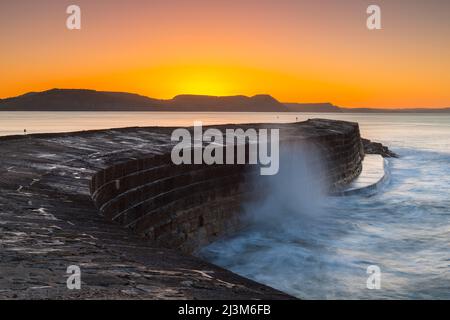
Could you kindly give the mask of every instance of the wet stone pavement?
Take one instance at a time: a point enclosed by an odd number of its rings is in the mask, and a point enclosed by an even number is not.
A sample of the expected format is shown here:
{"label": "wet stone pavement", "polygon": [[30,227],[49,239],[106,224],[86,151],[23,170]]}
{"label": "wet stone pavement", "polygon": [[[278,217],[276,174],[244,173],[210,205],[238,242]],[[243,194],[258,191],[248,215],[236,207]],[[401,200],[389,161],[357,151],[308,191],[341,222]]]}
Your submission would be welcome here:
{"label": "wet stone pavement", "polygon": [[[63,134],[44,134],[0,138],[0,299],[292,299],[288,295],[240,276],[192,256],[176,251],[155,246],[134,234],[129,230],[104,218],[95,207],[90,195],[89,185],[92,175],[99,170],[121,162],[168,153],[173,146],[170,136],[174,128],[125,128]],[[354,130],[355,124],[350,125],[343,122],[318,121],[293,124],[279,125],[286,135],[303,139],[311,136],[332,135],[341,130]],[[66,283],[68,277],[67,268],[74,264],[81,268],[81,290],[68,290]]]}
{"label": "wet stone pavement", "polygon": [[[0,299],[235,299],[285,299],[290,297],[273,289],[246,279],[194,257],[172,250],[154,247],[128,230],[107,220],[99,215],[90,197],[89,188],[90,177],[98,170],[113,163],[145,155],[165,153],[171,147],[170,136],[172,129],[146,128],[123,129],[65,134],[54,134],[0,138]],[[67,290],[67,268],[74,264],[81,268],[81,290]]]}

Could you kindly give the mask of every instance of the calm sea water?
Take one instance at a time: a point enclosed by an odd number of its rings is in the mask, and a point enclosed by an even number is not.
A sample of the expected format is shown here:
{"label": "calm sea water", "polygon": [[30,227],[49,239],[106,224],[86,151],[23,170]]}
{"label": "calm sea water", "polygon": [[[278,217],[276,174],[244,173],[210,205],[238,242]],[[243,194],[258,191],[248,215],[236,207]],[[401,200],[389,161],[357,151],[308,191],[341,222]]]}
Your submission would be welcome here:
{"label": "calm sea water", "polygon": [[[263,122],[290,122],[319,117],[359,122],[363,137],[385,143],[402,157],[389,160],[390,182],[377,194],[370,197],[356,196],[341,198],[324,197],[313,201],[291,190],[292,204],[302,201],[309,205],[289,206],[289,200],[274,206],[270,218],[250,226],[234,236],[214,243],[199,252],[202,257],[235,272],[302,298],[310,299],[395,298],[420,299],[433,298],[450,299],[450,115],[440,114],[348,114],[198,113],[134,113],[106,112],[100,113],[0,112],[0,135],[22,134],[25,128],[28,133],[72,131],[131,126],[191,126],[194,120],[201,120],[206,124]],[[381,290],[368,290],[366,286],[368,265],[378,265],[381,270]]]}
{"label": "calm sea water", "polygon": [[85,130],[104,129],[122,127],[149,126],[192,126],[195,120],[203,121],[204,125],[223,124],[229,123],[286,122],[293,122],[308,119],[304,114],[284,114],[262,113],[202,113],[188,112],[184,113],[164,112],[49,112],[0,112],[0,136],[22,134],[26,128],[27,134],[40,133],[71,132]]}

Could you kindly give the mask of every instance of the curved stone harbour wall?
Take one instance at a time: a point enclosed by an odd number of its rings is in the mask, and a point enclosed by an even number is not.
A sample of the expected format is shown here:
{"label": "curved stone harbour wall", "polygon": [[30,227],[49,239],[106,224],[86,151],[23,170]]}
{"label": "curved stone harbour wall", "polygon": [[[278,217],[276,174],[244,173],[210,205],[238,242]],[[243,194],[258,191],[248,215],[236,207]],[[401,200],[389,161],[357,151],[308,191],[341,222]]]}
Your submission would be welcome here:
{"label": "curved stone harbour wall", "polygon": [[[169,248],[180,248],[188,252],[218,237],[239,227],[240,205],[250,197],[265,195],[257,168],[242,166],[173,166],[168,155],[173,147],[169,137],[175,128],[148,127],[112,129],[81,132],[0,137],[0,192],[1,236],[0,283],[0,299],[278,299],[292,299],[288,295],[240,276],[195,257]],[[293,124],[263,124],[215,126],[220,129],[237,128],[279,128],[283,144],[294,143],[314,144],[321,150],[326,163],[323,171],[331,189],[338,188],[358,175],[363,157],[357,123],[316,119]],[[83,290],[66,290],[67,266],[77,265],[82,268]],[[145,235],[150,241],[137,235]]]}
{"label": "curved stone harbour wall", "polygon": [[[129,228],[159,246],[177,249],[187,252],[191,252],[227,233],[235,231],[240,225],[241,204],[247,200],[265,196],[259,181],[259,168],[254,165],[173,165],[169,153],[160,155],[154,155],[115,164],[99,171],[93,175],[91,182],[91,195],[96,205],[104,216]],[[281,144],[297,143],[312,144],[319,150],[324,162],[324,175],[330,190],[335,190],[352,181],[361,171],[361,163],[364,156],[358,125],[349,123],[345,126],[338,124],[339,130],[334,130],[329,121],[314,120],[308,123],[315,129],[311,132],[307,130],[301,134],[287,130],[281,132]]]}
{"label": "curved stone harbour wall", "polygon": [[207,166],[203,165],[173,165],[169,156],[164,155],[145,159],[135,160],[110,167],[97,173],[92,180],[92,196],[101,213],[109,219],[113,220],[133,230],[139,234],[165,247],[181,249],[188,252],[205,243],[206,239],[214,238],[222,234],[224,230],[234,230],[237,226],[236,219],[240,204],[245,196],[251,194],[255,188],[251,178],[254,171],[243,165],[228,166],[224,165]]}

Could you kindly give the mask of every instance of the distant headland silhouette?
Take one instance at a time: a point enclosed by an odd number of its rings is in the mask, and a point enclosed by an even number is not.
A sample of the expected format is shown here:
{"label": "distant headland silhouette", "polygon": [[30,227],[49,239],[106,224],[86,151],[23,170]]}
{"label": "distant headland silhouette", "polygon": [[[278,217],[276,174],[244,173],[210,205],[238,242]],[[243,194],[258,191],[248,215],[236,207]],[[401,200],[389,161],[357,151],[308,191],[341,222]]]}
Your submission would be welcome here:
{"label": "distant headland silhouette", "polygon": [[152,98],[132,93],[99,91],[84,89],[52,89],[41,92],[32,92],[12,98],[0,99],[0,111],[129,111],[190,112],[347,112],[450,112],[450,108],[436,109],[417,108],[413,109],[382,109],[360,108],[342,108],[329,103],[283,103],[266,94],[257,95],[249,97],[243,95],[229,96],[183,95],[176,96],[172,99],[165,100]]}

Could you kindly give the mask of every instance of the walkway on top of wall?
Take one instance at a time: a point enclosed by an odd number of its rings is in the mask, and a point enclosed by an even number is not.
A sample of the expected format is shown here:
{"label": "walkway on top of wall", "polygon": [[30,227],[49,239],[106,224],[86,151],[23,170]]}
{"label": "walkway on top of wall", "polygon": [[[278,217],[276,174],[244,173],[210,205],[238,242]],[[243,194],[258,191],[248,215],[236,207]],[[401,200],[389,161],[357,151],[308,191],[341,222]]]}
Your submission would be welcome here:
{"label": "walkway on top of wall", "polygon": [[362,164],[363,168],[361,174],[349,185],[342,191],[337,194],[341,196],[346,196],[360,194],[364,194],[369,195],[377,192],[382,186],[389,178],[389,172],[387,168],[387,161],[381,155],[369,154],[365,156]]}

